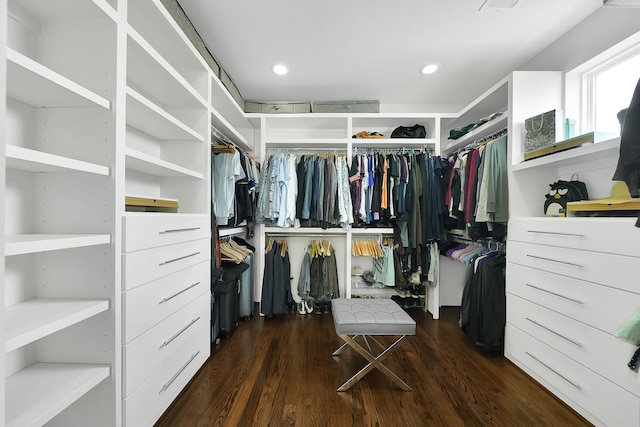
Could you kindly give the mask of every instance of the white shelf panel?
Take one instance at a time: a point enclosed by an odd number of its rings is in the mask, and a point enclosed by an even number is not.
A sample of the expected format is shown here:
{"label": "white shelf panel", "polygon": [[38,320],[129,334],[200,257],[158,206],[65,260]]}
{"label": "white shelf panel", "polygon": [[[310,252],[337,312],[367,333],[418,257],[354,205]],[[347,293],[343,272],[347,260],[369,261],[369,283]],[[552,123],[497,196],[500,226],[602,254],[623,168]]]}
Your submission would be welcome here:
{"label": "white shelf panel", "polygon": [[607,155],[618,155],[620,142],[620,137],[608,140],[575,148],[522,162],[512,166],[511,171],[520,171],[538,167],[549,166],[570,166],[601,159]]}
{"label": "white shelf panel", "polygon": [[5,236],[5,256],[19,255],[39,252],[77,248],[96,245],[109,244],[112,237],[108,234],[19,234]]}
{"label": "white shelf panel", "polygon": [[372,227],[374,228],[353,228],[349,231],[355,235],[367,235],[388,234],[393,234],[394,231],[393,228],[378,228]]}
{"label": "white shelf panel", "polygon": [[104,0],[94,0],[90,1],[82,0],[70,0],[51,2],[43,2],[40,0],[20,0],[20,6],[41,21],[51,20],[90,19],[104,19],[105,15],[115,20],[117,16],[116,11]]}
{"label": "white shelf panel", "polygon": [[352,138],[352,146],[355,148],[391,149],[399,149],[403,148],[412,149],[420,149],[424,147],[433,148],[436,144],[436,139],[414,138]]}
{"label": "white shelf panel", "polygon": [[127,46],[127,80],[128,84],[143,92],[146,96],[152,98],[164,108],[171,107],[186,107],[207,108],[207,102],[142,36],[129,26],[129,34]]}
{"label": "white shelf panel", "polygon": [[126,148],[126,168],[137,171],[160,177],[189,177],[199,179],[205,179],[203,174],[180,166],[130,148]]}
{"label": "white shelf panel", "polygon": [[127,19],[131,26],[165,58],[180,74],[200,89],[199,93],[206,98],[208,72],[209,68],[205,61],[181,29],[170,13],[160,0],[139,0],[127,2]]}
{"label": "white shelf panel", "polygon": [[36,298],[28,301],[5,307],[5,340],[4,347],[5,353],[16,349],[62,329],[84,320],[101,312],[108,310],[109,302],[105,300],[89,300],[55,299]]}
{"label": "white shelf panel", "polygon": [[110,110],[110,101],[104,98],[14,50],[7,47],[7,96],[35,107],[102,107]]}
{"label": "white shelf panel", "polygon": [[350,139],[346,138],[333,139],[317,138],[298,138],[294,139],[273,139],[267,140],[268,150],[274,148],[293,149],[297,149],[301,151],[312,152],[317,152],[328,151],[325,149],[338,149],[347,150]]}
{"label": "white shelf panel", "polygon": [[195,139],[204,143],[204,136],[191,128],[133,89],[128,87],[126,90],[127,94],[127,124],[161,140],[184,140]]}
{"label": "white shelf panel", "polygon": [[291,227],[287,228],[281,227],[265,227],[265,234],[277,234],[281,235],[286,234],[288,235],[305,237],[305,235],[325,235],[329,236],[334,235],[346,235],[347,230],[340,228],[334,228],[326,229],[311,227],[305,227],[295,228]]}
{"label": "white shelf panel", "polygon": [[482,138],[507,127],[508,121],[508,113],[505,112],[494,119],[471,131],[456,140],[448,140],[450,139],[443,140],[443,143],[449,142],[449,144],[441,150],[443,154],[448,154],[456,150],[472,143],[476,140]]}
{"label": "white shelf panel", "polygon": [[5,382],[6,410],[5,422],[7,427],[30,426],[39,426],[46,423],[110,375],[110,367],[101,365],[61,364],[35,363],[7,378]]}
{"label": "white shelf panel", "polygon": [[11,145],[6,145],[6,164],[7,168],[33,172],[82,172],[105,176],[109,176],[110,171],[108,167],[103,166],[69,158]]}
{"label": "white shelf panel", "polygon": [[210,106],[211,117],[212,121],[212,125],[230,139],[237,145],[241,148],[247,151],[251,151],[253,148],[241,134],[214,108]]}
{"label": "white shelf panel", "polygon": [[231,228],[220,228],[219,231],[219,236],[221,237],[226,236],[230,236],[247,233],[246,232],[246,227],[235,227]]}

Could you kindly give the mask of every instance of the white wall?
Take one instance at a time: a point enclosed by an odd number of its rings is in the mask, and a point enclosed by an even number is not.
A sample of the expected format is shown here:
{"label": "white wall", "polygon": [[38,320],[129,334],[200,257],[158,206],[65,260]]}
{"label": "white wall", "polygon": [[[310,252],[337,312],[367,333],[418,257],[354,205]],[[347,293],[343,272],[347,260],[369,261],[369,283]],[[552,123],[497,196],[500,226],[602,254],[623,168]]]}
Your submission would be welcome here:
{"label": "white wall", "polygon": [[628,8],[602,7],[588,17],[518,69],[524,71],[569,71],[640,30],[640,8]]}

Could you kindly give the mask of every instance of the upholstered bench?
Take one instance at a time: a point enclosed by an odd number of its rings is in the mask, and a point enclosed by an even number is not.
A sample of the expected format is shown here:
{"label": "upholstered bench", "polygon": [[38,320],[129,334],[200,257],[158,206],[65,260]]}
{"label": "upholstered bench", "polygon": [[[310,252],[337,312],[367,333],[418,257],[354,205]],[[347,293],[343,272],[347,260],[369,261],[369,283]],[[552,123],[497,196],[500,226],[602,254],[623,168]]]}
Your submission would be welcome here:
{"label": "upholstered bench", "polygon": [[[394,301],[389,299],[337,299],[332,301],[332,311],[336,332],[345,343],[331,355],[339,357],[348,345],[365,358],[369,363],[357,373],[340,386],[336,391],[346,391],[369,372],[375,368],[379,369],[403,390],[410,391],[410,387],[395,374],[382,364],[383,359],[387,357],[400,341],[408,335],[415,335],[416,322]],[[373,337],[377,335],[386,335],[401,336],[390,345],[386,347]],[[369,340],[374,342],[380,347],[381,352],[375,355],[371,348]],[[363,347],[356,339],[360,336],[367,348]]]}

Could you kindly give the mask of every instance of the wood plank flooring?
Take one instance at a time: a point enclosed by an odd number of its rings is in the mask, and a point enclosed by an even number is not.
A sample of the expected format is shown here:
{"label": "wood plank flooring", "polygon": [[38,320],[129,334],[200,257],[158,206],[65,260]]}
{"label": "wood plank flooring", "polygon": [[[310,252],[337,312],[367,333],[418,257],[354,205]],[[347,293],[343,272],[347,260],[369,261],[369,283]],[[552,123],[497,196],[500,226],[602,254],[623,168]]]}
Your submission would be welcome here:
{"label": "wood plank flooring", "polygon": [[441,311],[441,320],[433,320],[431,315],[419,309],[409,309],[409,313],[417,322],[416,336],[407,337],[384,363],[410,385],[414,391],[406,392],[396,387],[388,377],[374,369],[347,392],[338,393],[335,389],[365,365],[365,360],[352,349],[348,349],[338,358],[330,354],[342,343],[335,331],[331,314],[283,315],[268,319],[257,316],[248,321],[242,321],[231,336],[212,348],[212,355],[190,383],[158,422],[156,426],[437,426],[584,426],[591,425],[501,355],[488,355],[475,348],[457,326],[459,308],[444,307]]}

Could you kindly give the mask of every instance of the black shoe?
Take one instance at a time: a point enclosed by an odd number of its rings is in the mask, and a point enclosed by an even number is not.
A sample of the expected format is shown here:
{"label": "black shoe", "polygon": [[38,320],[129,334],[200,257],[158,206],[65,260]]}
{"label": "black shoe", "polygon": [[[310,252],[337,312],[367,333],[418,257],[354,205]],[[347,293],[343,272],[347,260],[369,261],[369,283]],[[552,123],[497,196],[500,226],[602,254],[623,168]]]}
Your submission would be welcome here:
{"label": "black shoe", "polygon": [[422,285],[419,285],[418,288],[418,292],[419,298],[424,299],[426,298],[426,286]]}
{"label": "black shoe", "polygon": [[412,285],[410,289],[410,294],[412,298],[419,298],[419,294],[418,285]]}

